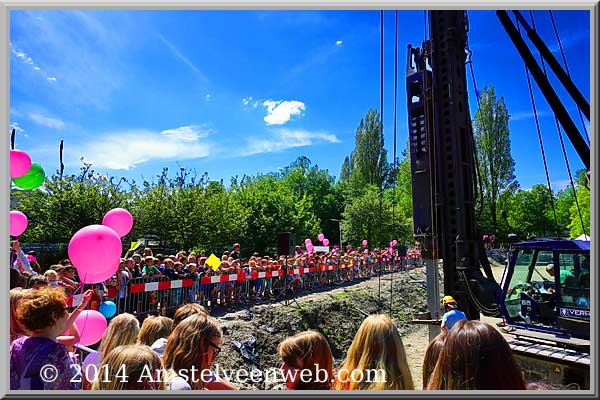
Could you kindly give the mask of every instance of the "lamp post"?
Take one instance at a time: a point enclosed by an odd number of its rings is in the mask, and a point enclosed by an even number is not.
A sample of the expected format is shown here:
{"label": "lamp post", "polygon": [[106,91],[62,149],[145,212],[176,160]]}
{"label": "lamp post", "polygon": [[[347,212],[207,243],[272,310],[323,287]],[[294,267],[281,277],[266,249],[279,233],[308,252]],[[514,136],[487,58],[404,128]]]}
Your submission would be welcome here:
{"label": "lamp post", "polygon": [[341,221],[337,219],[330,219],[330,221],[337,222],[338,224],[339,234],[340,252],[342,251],[342,236],[341,225]]}

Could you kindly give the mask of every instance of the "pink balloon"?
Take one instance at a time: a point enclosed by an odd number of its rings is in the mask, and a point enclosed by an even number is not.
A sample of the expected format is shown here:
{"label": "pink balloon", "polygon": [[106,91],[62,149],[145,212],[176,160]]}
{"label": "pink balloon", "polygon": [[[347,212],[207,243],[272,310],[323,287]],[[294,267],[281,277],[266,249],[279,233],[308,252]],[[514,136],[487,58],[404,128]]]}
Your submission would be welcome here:
{"label": "pink balloon", "polygon": [[310,238],[306,238],[304,242],[306,246],[307,245],[312,244],[312,242]]}
{"label": "pink balloon", "polygon": [[23,151],[19,150],[10,150],[10,174],[11,178],[16,178],[21,177],[27,174],[31,167],[32,163],[31,159],[29,155]]}
{"label": "pink balloon", "polygon": [[325,238],[322,240],[322,242],[324,246],[328,246],[329,244],[329,240]]}
{"label": "pink balloon", "polygon": [[118,262],[114,267],[101,273],[97,273],[81,272],[78,268],[78,274],[81,280],[81,283],[87,284],[91,284],[103,282],[110,279],[116,272],[118,268],[119,264]]}
{"label": "pink balloon", "polygon": [[389,253],[389,254],[393,254],[393,248],[391,247],[388,249]]}
{"label": "pink balloon", "polygon": [[365,246],[369,243],[368,242],[367,240],[363,240],[362,243],[363,246]]}
{"label": "pink balloon", "polygon": [[119,264],[122,251],[122,245],[121,240],[114,230],[104,225],[90,225],[81,229],[74,234],[69,243],[68,252],[70,261],[77,269],[80,277],[88,276],[93,277],[105,276],[110,271],[114,272],[114,266]]}
{"label": "pink balloon", "polygon": [[488,239],[488,235],[483,235],[482,240],[485,241]]}
{"label": "pink balloon", "polygon": [[28,220],[26,215],[19,211],[10,211],[10,235],[17,237],[21,235],[27,228],[28,224]]}
{"label": "pink balloon", "polygon": [[306,249],[308,252],[312,252],[314,249],[314,245],[311,244],[313,243],[310,243],[306,245]]}
{"label": "pink balloon", "polygon": [[100,312],[93,310],[83,310],[74,322],[80,332],[80,339],[79,343],[82,345],[87,346],[93,345],[101,340],[107,328],[107,320]]}
{"label": "pink balloon", "polygon": [[322,243],[325,238],[324,234],[322,233],[321,232],[318,236],[318,240]]}
{"label": "pink balloon", "polygon": [[107,212],[102,220],[102,224],[111,228],[120,236],[118,237],[123,237],[128,234],[131,230],[133,225],[133,220],[132,216],[128,210],[121,208],[116,208]]}
{"label": "pink balloon", "polygon": [[399,242],[395,239],[391,242],[393,243],[392,247],[396,246],[398,243]]}

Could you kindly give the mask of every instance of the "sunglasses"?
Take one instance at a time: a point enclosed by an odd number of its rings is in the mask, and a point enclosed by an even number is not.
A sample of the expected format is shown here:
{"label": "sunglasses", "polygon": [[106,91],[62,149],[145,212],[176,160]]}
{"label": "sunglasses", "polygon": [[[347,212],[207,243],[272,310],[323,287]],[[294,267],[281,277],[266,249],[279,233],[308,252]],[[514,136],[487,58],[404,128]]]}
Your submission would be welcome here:
{"label": "sunglasses", "polygon": [[211,341],[208,341],[209,345],[215,348],[215,350],[213,356],[213,357],[217,357],[218,355],[221,351],[221,347]]}

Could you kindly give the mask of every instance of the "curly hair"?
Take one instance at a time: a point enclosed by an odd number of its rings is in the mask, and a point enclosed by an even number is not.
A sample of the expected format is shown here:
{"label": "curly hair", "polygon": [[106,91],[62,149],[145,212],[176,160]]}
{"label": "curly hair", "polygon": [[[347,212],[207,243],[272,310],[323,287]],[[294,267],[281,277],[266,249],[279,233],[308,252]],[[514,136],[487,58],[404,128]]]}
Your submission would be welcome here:
{"label": "curly hair", "polygon": [[29,335],[22,325],[17,319],[17,306],[26,299],[33,296],[34,291],[26,290],[19,287],[10,290],[10,343],[16,339],[21,336],[25,336]]}
{"label": "curly hair", "polygon": [[36,291],[31,297],[26,299],[17,305],[17,314],[16,312],[17,321],[26,329],[31,332],[40,331],[55,324],[55,319],[66,313],[66,297],[64,291],[51,287],[47,287]]}
{"label": "curly hair", "polygon": [[143,322],[137,337],[137,344],[141,344],[151,346],[157,339],[166,338],[171,334],[173,324],[173,320],[170,318],[162,316],[148,316]]}
{"label": "curly hair", "polygon": [[[193,366],[201,372],[209,368],[209,363],[208,356],[209,342],[222,339],[222,332],[216,319],[204,314],[195,314],[185,319],[175,327],[168,339],[166,347],[163,356],[164,367],[168,370],[172,370],[176,373],[181,370],[185,369],[190,370]],[[202,382],[201,378],[195,385],[194,389],[202,389]]]}

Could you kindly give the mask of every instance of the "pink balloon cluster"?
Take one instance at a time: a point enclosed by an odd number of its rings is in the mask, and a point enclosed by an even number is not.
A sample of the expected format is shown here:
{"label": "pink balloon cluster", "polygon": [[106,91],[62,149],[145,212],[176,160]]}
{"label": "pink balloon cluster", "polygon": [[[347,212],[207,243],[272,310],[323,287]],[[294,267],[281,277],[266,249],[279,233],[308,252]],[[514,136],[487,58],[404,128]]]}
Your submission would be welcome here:
{"label": "pink balloon cluster", "polygon": [[80,338],[79,342],[81,345],[88,346],[95,344],[101,340],[107,328],[107,320],[101,313],[95,310],[84,310],[79,315],[74,322],[78,329],[80,334]]}
{"label": "pink balloon cluster", "polygon": [[23,176],[27,174],[31,168],[32,164],[31,158],[26,152],[19,150],[10,150],[10,174],[11,178],[18,178]]}
{"label": "pink balloon cluster", "polygon": [[19,211],[14,211],[10,211],[10,235],[17,237],[21,235],[27,228],[28,224],[28,220],[27,216],[23,213]]}
{"label": "pink balloon cluster", "polygon": [[321,242],[323,242],[325,238],[324,234],[322,233],[321,232],[318,236],[318,240]]}
{"label": "pink balloon cluster", "polygon": [[90,284],[104,281],[110,278],[117,270],[122,252],[121,237],[129,233],[133,225],[133,218],[127,210],[120,208],[109,211],[103,218],[103,225],[90,225],[82,228],[73,235],[69,243],[68,252],[70,260],[77,269],[81,282]]}

